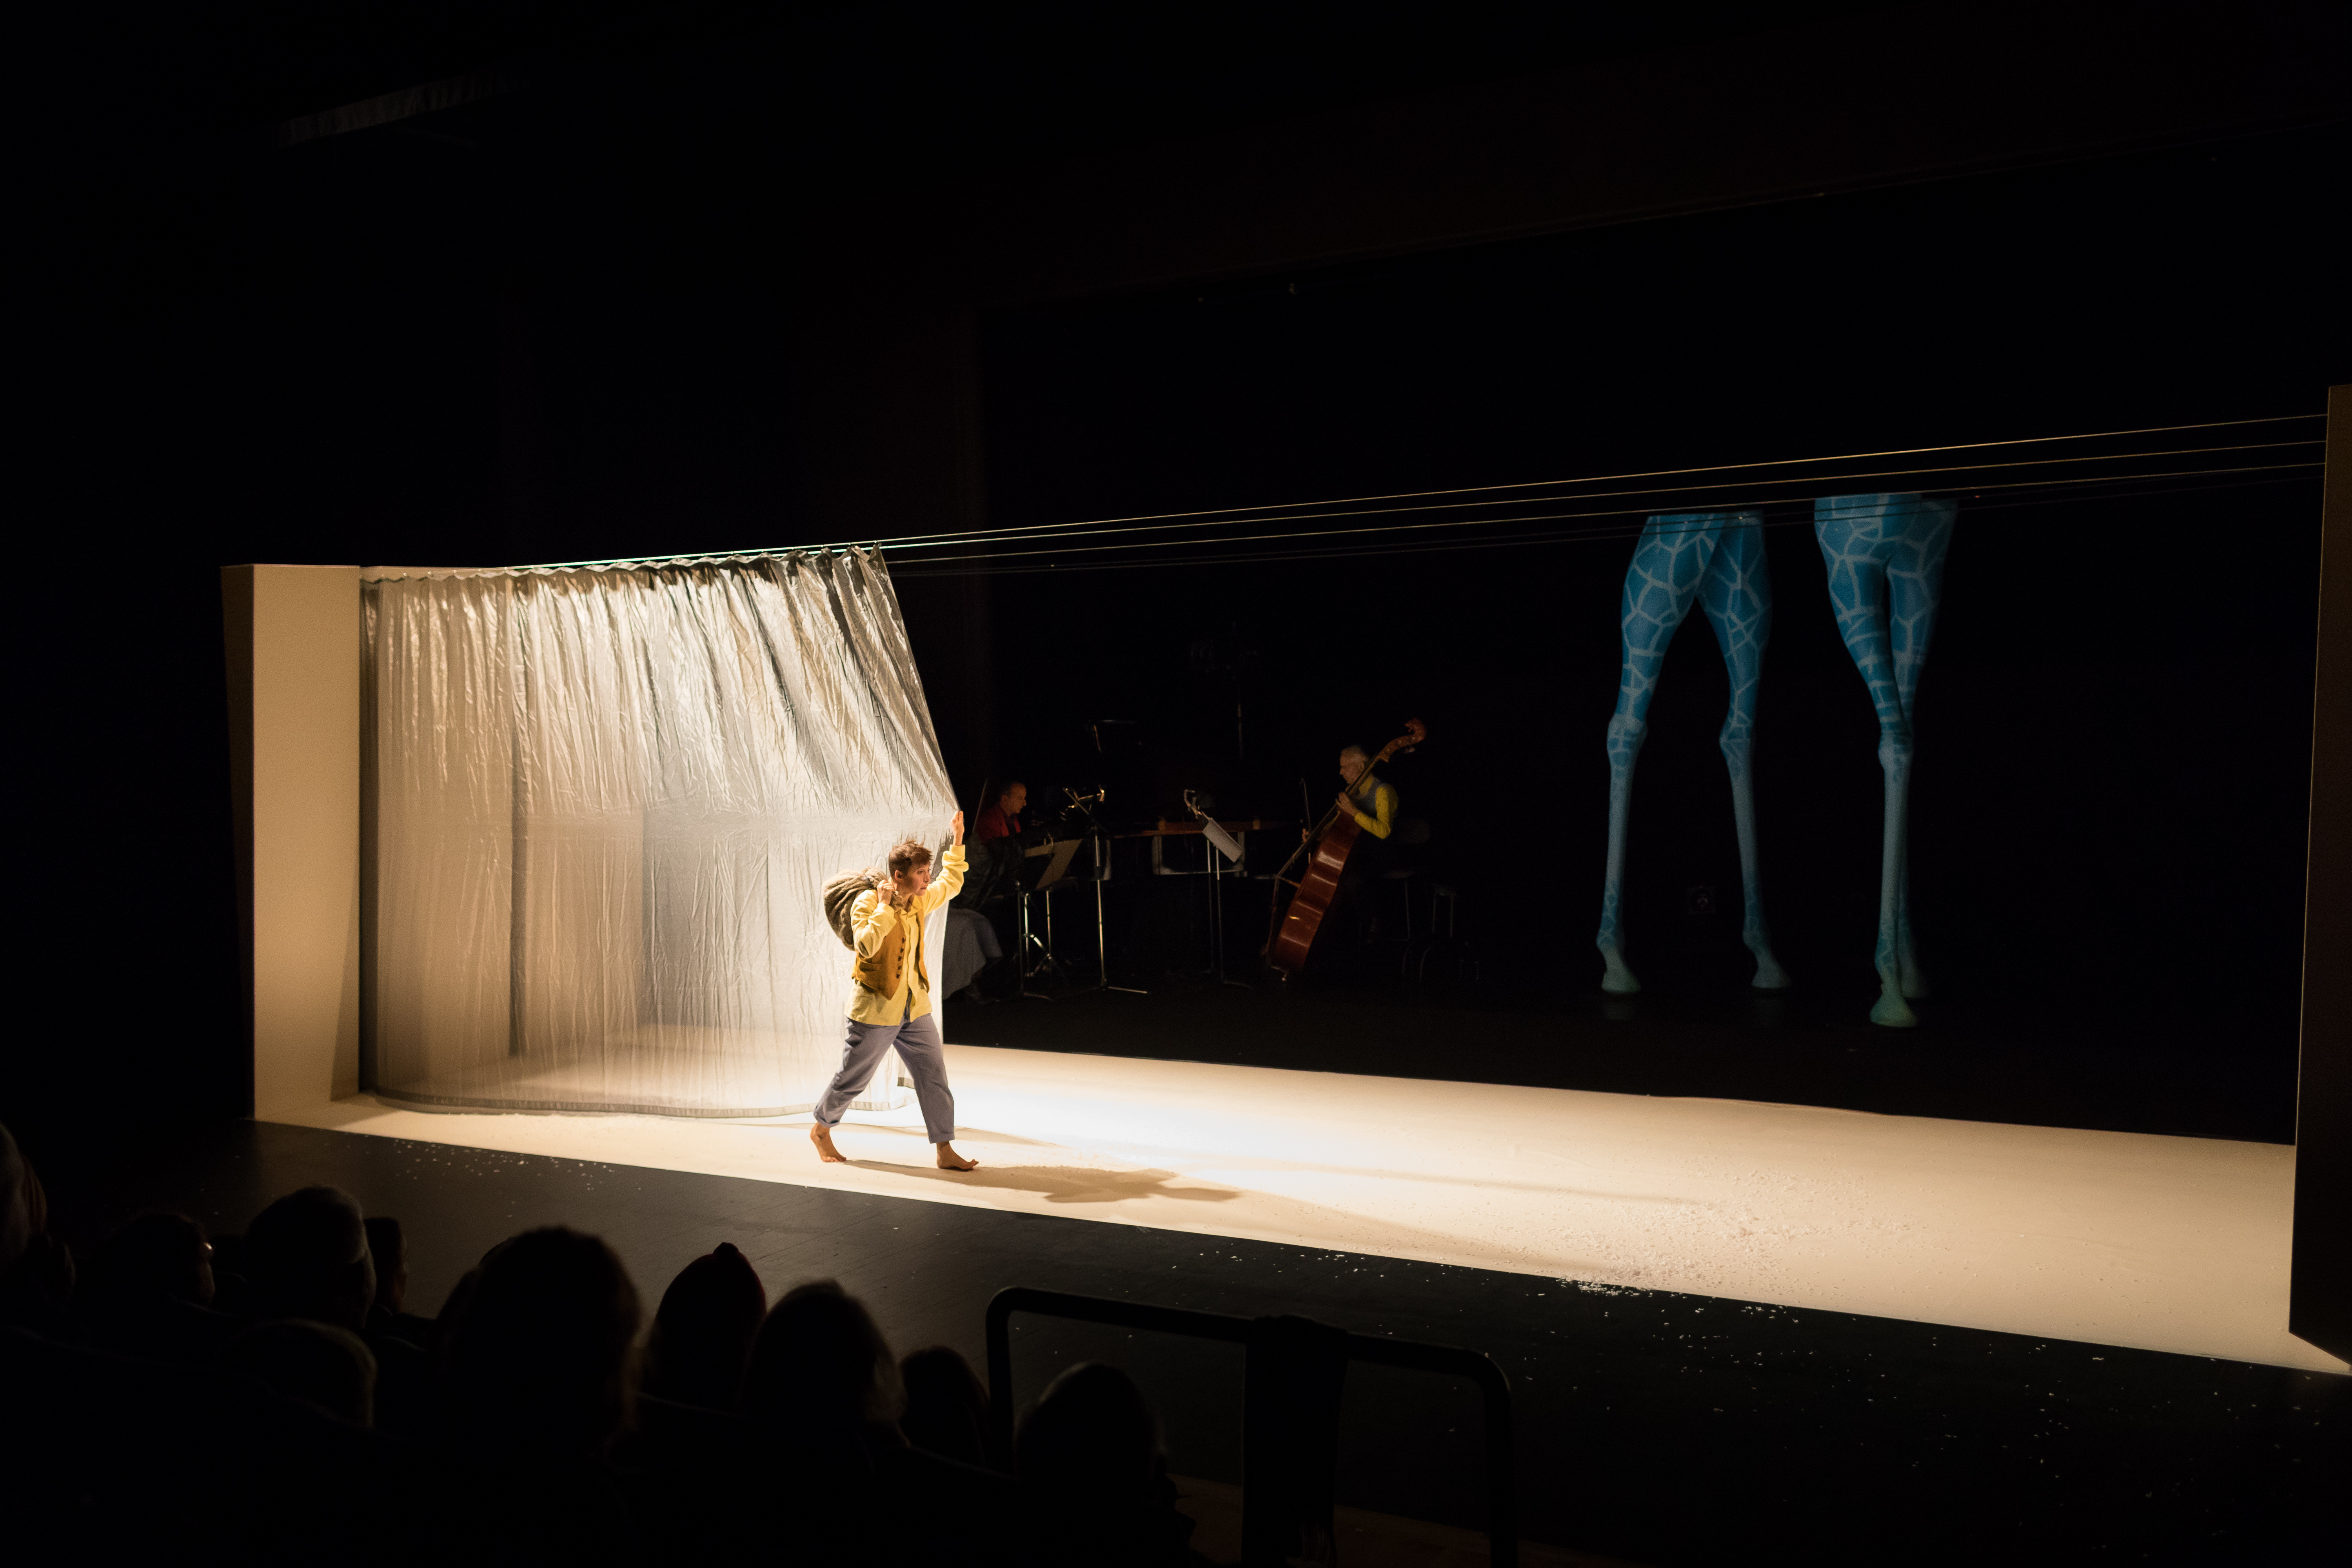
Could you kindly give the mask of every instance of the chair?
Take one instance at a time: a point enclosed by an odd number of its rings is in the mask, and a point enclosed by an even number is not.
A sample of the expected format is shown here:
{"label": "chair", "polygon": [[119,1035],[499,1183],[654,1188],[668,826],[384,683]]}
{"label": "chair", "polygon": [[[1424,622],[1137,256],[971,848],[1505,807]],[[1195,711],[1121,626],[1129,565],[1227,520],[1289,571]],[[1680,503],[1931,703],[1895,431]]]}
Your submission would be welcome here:
{"label": "chair", "polygon": [[1458,937],[1456,928],[1458,900],[1456,889],[1450,884],[1435,884],[1432,889],[1429,935],[1423,939],[1414,963],[1413,980],[1424,985],[1429,978],[1432,960],[1440,958],[1453,978],[1466,981],[1475,988],[1480,976],[1478,961],[1469,942]]}
{"label": "chair", "polygon": [[1419,874],[1419,857],[1412,852],[1427,844],[1433,835],[1430,824],[1424,819],[1405,816],[1397,822],[1389,841],[1391,862],[1379,875],[1378,880],[1383,885],[1395,884],[1400,889],[1398,900],[1402,915],[1402,931],[1398,939],[1401,979],[1411,973],[1414,935],[1412,879]]}

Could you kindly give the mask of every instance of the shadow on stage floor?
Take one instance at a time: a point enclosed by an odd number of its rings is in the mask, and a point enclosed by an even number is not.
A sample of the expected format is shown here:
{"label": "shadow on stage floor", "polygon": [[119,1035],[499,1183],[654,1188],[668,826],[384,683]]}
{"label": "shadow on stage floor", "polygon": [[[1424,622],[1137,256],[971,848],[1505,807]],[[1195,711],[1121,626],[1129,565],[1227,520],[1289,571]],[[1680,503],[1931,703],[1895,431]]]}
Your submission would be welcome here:
{"label": "shadow on stage floor", "polygon": [[[683,1263],[725,1239],[743,1248],[773,1294],[805,1278],[831,1276],[870,1302],[898,1349],[947,1342],[979,1364],[988,1299],[1014,1283],[1239,1314],[1299,1311],[1356,1331],[1466,1345],[1492,1354],[1515,1385],[1526,1536],[1648,1564],[1790,1560],[1825,1563],[2115,1560],[2296,1562],[2341,1464],[2352,1379],[2276,1368],[1277,1245],[785,1184],[242,1121],[86,1121],[20,1124],[25,1148],[51,1187],[59,1230],[83,1247],[144,1206],[176,1206],[221,1234],[239,1231],[268,1198],[310,1182],[333,1183],[406,1223],[415,1308],[430,1312],[482,1251],[519,1228],[558,1222],[604,1235],[620,1250],[649,1303]],[[1444,1381],[1360,1367],[1348,1384],[1339,1501],[1470,1529],[1482,1521],[1475,1394]],[[1021,1398],[1076,1359],[1114,1361],[1136,1374],[1163,1415],[1172,1468],[1217,1482],[1239,1480],[1239,1349],[1020,1319],[1014,1355]]]}
{"label": "shadow on stage floor", "polygon": [[1867,1023],[1871,995],[1727,994],[1718,997],[1467,994],[1419,990],[1387,980],[1244,989],[1170,976],[1147,995],[1106,991],[948,1007],[948,1037],[967,1044],[1638,1094],[1744,1100],[1913,1116],[2292,1143],[2295,1075],[2292,1040],[2255,1047],[2226,1023],[2180,1017],[2128,1024],[2042,1016],[1987,1018],[1948,1004],[1923,1004],[1920,1026],[1896,1031]]}

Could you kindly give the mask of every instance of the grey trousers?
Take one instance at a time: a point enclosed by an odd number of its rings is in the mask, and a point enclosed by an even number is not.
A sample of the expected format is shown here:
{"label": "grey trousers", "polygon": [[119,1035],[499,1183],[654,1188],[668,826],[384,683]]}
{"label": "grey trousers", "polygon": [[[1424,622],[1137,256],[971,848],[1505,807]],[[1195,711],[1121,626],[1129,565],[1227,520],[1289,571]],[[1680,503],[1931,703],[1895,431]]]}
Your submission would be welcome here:
{"label": "grey trousers", "polygon": [[866,1088],[885,1053],[895,1045],[911,1079],[925,1122],[927,1135],[934,1144],[951,1142],[954,1132],[954,1100],[947,1081],[937,1012],[891,1026],[848,1021],[843,1063],[814,1109],[815,1121],[829,1128],[838,1125],[844,1111]]}

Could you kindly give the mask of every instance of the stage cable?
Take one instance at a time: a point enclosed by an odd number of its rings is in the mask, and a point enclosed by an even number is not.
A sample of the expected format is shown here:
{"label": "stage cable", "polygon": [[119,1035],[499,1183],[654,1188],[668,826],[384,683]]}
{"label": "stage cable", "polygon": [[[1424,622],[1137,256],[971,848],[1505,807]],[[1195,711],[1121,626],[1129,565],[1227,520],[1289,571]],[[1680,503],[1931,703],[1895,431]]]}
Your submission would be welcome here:
{"label": "stage cable", "polygon": [[[1427,498],[1626,482],[1631,480],[1836,463],[1943,452],[1970,451],[2326,418],[2322,413],[1971,443],[1790,459],[1777,459],[1559,479],[1408,492],[1108,518],[1066,524],[1038,524],[932,534],[887,537],[863,542],[888,549],[917,549],[927,543],[1013,542],[1061,531],[1072,532],[1127,531],[1155,523],[1181,524],[1186,519],[1229,520],[1239,522],[1282,521],[1247,515],[1396,500],[1423,500]],[[2162,457],[2202,450],[2232,450],[2250,446],[2317,444],[2319,437],[2301,441],[2237,445],[2209,448],[2179,448],[2150,453],[2103,455],[2111,461],[2132,456]],[[1938,472],[1957,469],[1876,470],[1860,477],[1875,477],[1878,472]],[[1493,502],[1439,502],[1435,505],[1509,504],[1507,500]],[[2033,459],[2029,462],[2102,460],[2089,458]],[[1820,483],[1810,477],[1792,476],[1789,482]]]}
{"label": "stage cable", "polygon": [[[1774,484],[1801,486],[1810,492],[1819,492],[1831,486],[1852,486],[1862,481],[2057,466],[2069,463],[2119,462],[2233,452],[2247,452],[2319,444],[2316,439],[2032,459],[2021,462],[1865,471],[1857,473],[1803,476],[1676,487],[1670,489],[1655,487],[1531,498],[1524,497],[1459,502],[1433,502],[1419,506],[1371,508],[1350,511],[1299,511],[1265,516],[1223,518],[1215,521],[1239,525],[1459,510],[1469,507],[1520,504],[1530,498],[1538,500],[1601,500],[1636,495],[1693,495],[1708,490]],[[951,542],[1032,542],[1045,539],[1080,539],[1115,533],[1165,531],[1175,529],[1216,526],[1215,521],[1111,528],[1075,525],[1057,532],[1036,531],[967,541],[939,540],[940,548]],[[1433,526],[1482,526],[1491,520],[1472,518]],[[885,549],[917,550],[928,545],[884,544]],[[953,559],[957,557],[924,556],[916,560]],[[1940,489],[1964,487],[1938,485],[1930,488]],[[1076,545],[1076,549],[1115,547]],[[1643,510],[1666,510],[1663,504]]]}
{"label": "stage cable", "polygon": [[[1433,553],[1549,545],[1573,545],[1639,538],[1648,523],[1622,521],[1645,517],[1645,509],[1628,509],[1611,512],[1556,514],[1559,517],[1588,516],[1607,520],[1597,526],[1496,538],[1284,550],[1279,549],[1143,561],[1087,561],[1013,566],[958,566],[893,568],[894,580],[996,575],[1059,574],[1103,571],[1160,570],[1185,567]],[[1979,500],[1970,492],[1970,516],[2043,506],[2145,500],[2151,497],[2209,494],[2297,481],[2296,475],[2280,474],[2269,478],[2230,480],[2208,485],[2167,485],[2122,491],[2018,496]],[[1765,517],[1759,526],[1769,529],[1811,526],[1811,516]],[[1757,510],[1799,505],[1782,499],[1745,507],[1727,506],[1723,511]],[[2107,484],[2130,482],[2120,479],[2065,481],[2069,484]],[[1706,528],[1711,523],[1695,519],[1689,527]],[[1283,537],[1314,538],[1312,531]],[[953,559],[1006,559],[983,555]],[[1548,521],[1543,516],[1522,521]]]}
{"label": "stage cable", "polygon": [[[856,549],[877,549],[895,553],[964,544],[1016,543],[1155,531],[1504,505],[1528,500],[1600,500],[1621,495],[1680,494],[1747,486],[1799,484],[1812,488],[1878,479],[2042,467],[2063,463],[2144,460],[2188,455],[2318,445],[2321,438],[2015,460],[2003,463],[1756,479],[1709,485],[1650,486],[1626,490],[1533,498],[1523,495],[1449,501],[1431,498],[1495,496],[1495,492],[1554,489],[1849,462],[1873,458],[1969,452],[2324,419],[2325,414],[2304,414],[1874,451],[1795,459],[1773,459],[1555,479],[1108,518],[1074,523],[1039,524],[865,539],[816,544],[554,563],[502,568],[516,573],[598,568],[654,567],[696,562]],[[1512,519],[1469,519],[1437,526],[1486,526]],[[909,566],[967,557],[916,555],[907,560]],[[1206,538],[1160,542],[1218,544],[1229,541]],[[1367,502],[1423,502],[1418,506],[1379,507]],[[1361,506],[1356,512],[1314,510]],[[1349,533],[1366,531],[1349,529],[1308,531]],[[1116,548],[1071,544],[1073,550]]]}
{"label": "stage cable", "polygon": [[[1010,561],[1036,556],[1098,554],[1117,551],[1153,550],[1463,528],[1496,528],[1513,523],[1559,521],[1574,518],[1705,511],[1706,517],[1694,517],[1691,528],[1713,527],[1724,514],[1789,502],[1786,496],[1752,496],[1743,500],[1718,500],[1702,508],[1646,506],[1379,525],[1175,540],[1129,541],[1116,543],[1065,545],[1048,549],[913,558],[906,563],[908,569],[961,561]],[[1982,490],[2132,482],[2144,479],[2189,478],[2321,467],[2316,462],[2180,470],[2162,473],[1935,487],[1939,489]],[[1997,471],[2006,465],[1987,465]],[[1589,499],[1615,499],[1606,494]],[[894,565],[893,575],[905,574]],[[1276,517],[1268,521],[1294,521]]]}

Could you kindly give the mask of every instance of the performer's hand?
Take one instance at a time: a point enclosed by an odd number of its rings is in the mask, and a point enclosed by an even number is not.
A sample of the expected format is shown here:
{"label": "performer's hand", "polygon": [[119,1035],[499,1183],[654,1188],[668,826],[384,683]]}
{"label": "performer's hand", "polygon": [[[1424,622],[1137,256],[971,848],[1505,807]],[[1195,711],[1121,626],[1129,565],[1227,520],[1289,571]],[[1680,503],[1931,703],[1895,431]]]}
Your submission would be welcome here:
{"label": "performer's hand", "polygon": [[965,825],[964,814],[959,809],[954,815],[951,823],[954,843],[959,846],[964,843]]}
{"label": "performer's hand", "polygon": [[1357,804],[1353,797],[1344,791],[1337,796],[1336,806],[1341,814],[1350,816],[1357,810]]}

